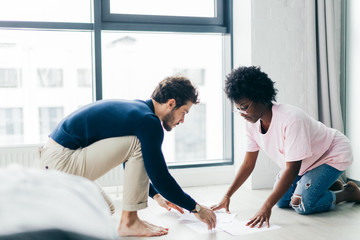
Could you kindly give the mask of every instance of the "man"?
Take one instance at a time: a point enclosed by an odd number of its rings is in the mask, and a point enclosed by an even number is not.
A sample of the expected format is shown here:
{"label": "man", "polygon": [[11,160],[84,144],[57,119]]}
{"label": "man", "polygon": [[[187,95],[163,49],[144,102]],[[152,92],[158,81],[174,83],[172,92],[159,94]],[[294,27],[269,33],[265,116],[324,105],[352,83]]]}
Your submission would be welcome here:
{"label": "man", "polygon": [[[172,207],[182,212],[179,206],[193,212],[198,219],[206,223],[209,229],[215,228],[216,222],[216,217],[212,210],[199,204],[183,191],[168,171],[161,148],[164,135],[163,128],[169,131],[177,125],[183,122],[192,105],[198,103],[198,92],[187,77],[168,77],[159,83],[149,100],[145,101],[137,100],[104,100],[93,103],[79,109],[65,118],[50,135],[49,140],[41,151],[41,166],[46,169],[54,169],[85,177],[91,180],[97,179],[113,168],[120,164],[125,162],[125,170],[123,194],[123,209],[118,231],[120,236],[157,236],[167,234],[169,229],[148,223],[138,218],[137,211],[146,208],[148,195],[152,197],[162,206],[168,209]],[[112,209],[111,202],[104,193],[105,198]],[[149,186],[149,177],[152,182]]]}

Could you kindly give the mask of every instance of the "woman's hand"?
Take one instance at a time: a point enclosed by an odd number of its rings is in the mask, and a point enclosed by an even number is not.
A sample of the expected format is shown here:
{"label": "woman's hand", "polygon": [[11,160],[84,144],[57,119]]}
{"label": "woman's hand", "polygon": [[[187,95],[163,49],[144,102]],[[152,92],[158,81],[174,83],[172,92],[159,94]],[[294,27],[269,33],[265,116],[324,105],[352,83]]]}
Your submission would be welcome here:
{"label": "woman's hand", "polygon": [[219,204],[211,206],[211,210],[215,211],[220,209],[224,208],[229,215],[230,213],[229,209],[230,201],[230,197],[229,197],[225,195]]}
{"label": "woman's hand", "polygon": [[159,205],[160,206],[168,210],[169,212],[172,208],[178,211],[182,214],[184,213],[183,209],[180,207],[176,205],[165,199],[162,195],[158,194],[155,194],[153,198]]}
{"label": "woman's hand", "polygon": [[270,225],[269,220],[271,215],[271,211],[272,207],[269,206],[265,203],[261,209],[256,213],[254,217],[250,219],[250,220],[246,225],[246,226],[250,226],[250,228],[252,228],[256,226],[258,223],[258,228],[262,228],[261,227],[265,221],[268,228]]}

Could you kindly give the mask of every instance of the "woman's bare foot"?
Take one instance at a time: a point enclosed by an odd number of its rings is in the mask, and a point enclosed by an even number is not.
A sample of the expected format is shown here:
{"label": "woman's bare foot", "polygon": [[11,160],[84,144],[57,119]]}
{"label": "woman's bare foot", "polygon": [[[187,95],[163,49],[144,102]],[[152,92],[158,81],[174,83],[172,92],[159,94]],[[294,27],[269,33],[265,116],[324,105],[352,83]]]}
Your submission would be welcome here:
{"label": "woman's bare foot", "polygon": [[344,191],[346,195],[346,200],[349,202],[353,202],[360,203],[360,190],[358,186],[354,182],[350,181],[348,181],[344,189]]}
{"label": "woman's bare foot", "polygon": [[343,188],[343,184],[340,180],[336,180],[328,190],[333,191],[338,191],[343,190],[344,186]]}
{"label": "woman's bare foot", "polygon": [[165,235],[168,233],[168,229],[158,226],[149,223],[138,218],[137,213],[136,211],[132,212],[123,211],[122,214],[121,220],[118,229],[118,234],[121,236],[139,236],[143,237],[160,236]]}

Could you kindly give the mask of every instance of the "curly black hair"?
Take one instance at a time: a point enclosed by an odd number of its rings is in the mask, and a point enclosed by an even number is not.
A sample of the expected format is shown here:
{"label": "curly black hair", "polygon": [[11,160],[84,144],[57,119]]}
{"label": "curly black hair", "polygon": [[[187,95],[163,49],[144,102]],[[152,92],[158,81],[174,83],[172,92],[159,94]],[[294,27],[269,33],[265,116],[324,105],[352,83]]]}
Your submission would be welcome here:
{"label": "curly black hair", "polygon": [[170,99],[175,99],[176,103],[175,110],[186,104],[189,100],[194,104],[198,104],[199,102],[198,96],[198,92],[196,88],[188,78],[181,76],[172,76],[166,78],[159,83],[153,92],[151,96],[152,99],[159,103],[166,103]]}
{"label": "curly black hair", "polygon": [[249,67],[241,66],[234,70],[226,76],[225,85],[225,92],[227,96],[232,102],[236,102],[241,99],[246,98],[252,101],[256,102],[260,102],[269,106],[271,106],[272,102],[276,102],[276,98],[277,90],[274,86],[274,82],[268,77],[268,75],[260,70],[260,67],[252,66]]}

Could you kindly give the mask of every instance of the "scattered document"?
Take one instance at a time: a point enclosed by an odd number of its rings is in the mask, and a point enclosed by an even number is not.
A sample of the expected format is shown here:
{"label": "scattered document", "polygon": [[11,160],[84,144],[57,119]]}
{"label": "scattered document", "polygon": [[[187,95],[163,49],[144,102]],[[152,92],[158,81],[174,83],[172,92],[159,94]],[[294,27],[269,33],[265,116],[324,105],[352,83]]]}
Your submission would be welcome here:
{"label": "scattered document", "polygon": [[[231,222],[235,219],[236,215],[236,214],[233,213],[229,214],[225,212],[216,211],[215,213],[217,218],[217,223],[227,223]],[[185,214],[181,214],[179,220],[182,221],[199,222],[200,222],[195,216],[194,214],[191,214],[187,212],[183,213]],[[205,223],[204,224],[205,226]]]}
{"label": "scattered document", "polygon": [[218,223],[217,228],[219,228],[224,231],[232,235],[242,235],[260,232],[278,229],[282,228],[281,227],[277,225],[270,224],[270,225],[269,229],[266,225],[267,224],[263,224],[261,228],[259,228],[256,226],[252,228],[251,229],[248,225],[247,227],[246,224],[248,221],[243,221],[233,220],[232,222],[224,223]]}
{"label": "scattered document", "polygon": [[219,232],[223,232],[223,230],[217,227],[215,229],[209,230],[208,229],[207,225],[205,223],[199,221],[195,222],[189,222],[184,224],[196,232],[200,234],[209,234]]}

